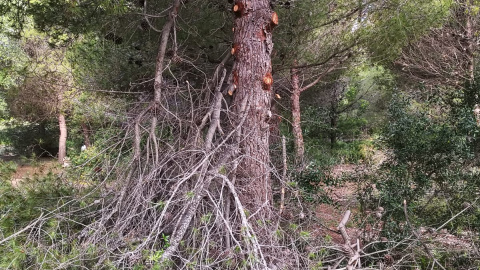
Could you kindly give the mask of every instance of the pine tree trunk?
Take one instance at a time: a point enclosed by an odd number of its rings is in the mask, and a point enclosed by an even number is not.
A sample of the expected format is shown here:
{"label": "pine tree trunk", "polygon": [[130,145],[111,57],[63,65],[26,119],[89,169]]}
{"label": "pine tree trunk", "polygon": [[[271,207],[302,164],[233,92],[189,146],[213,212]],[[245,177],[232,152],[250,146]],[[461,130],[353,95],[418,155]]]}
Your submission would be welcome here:
{"label": "pine tree trunk", "polygon": [[250,220],[252,224],[259,224],[272,218],[272,197],[270,171],[269,166],[270,162],[269,147],[269,125],[268,120],[271,115],[270,108],[272,96],[271,58],[270,56],[273,46],[271,32],[271,20],[273,12],[270,7],[270,0],[260,0],[252,1],[242,0],[235,2],[237,11],[234,23],[234,48],[233,52],[236,58],[233,70],[233,82],[236,88],[232,108],[233,115],[237,126],[243,121],[238,130],[237,141],[239,145],[241,158],[236,173],[236,185],[240,199],[250,214],[256,213],[254,220]]}
{"label": "pine tree trunk", "polygon": [[65,117],[61,112],[58,116],[59,127],[60,133],[59,139],[59,143],[58,162],[63,163],[66,156],[66,149],[67,131],[67,127]]}
{"label": "pine tree trunk", "polygon": [[301,126],[300,96],[301,92],[299,84],[298,70],[294,67],[290,69],[291,78],[291,82],[292,94],[291,98],[292,104],[292,122],[294,139],[295,153],[295,163],[297,167],[302,168],[304,163],[304,144],[302,131]]}

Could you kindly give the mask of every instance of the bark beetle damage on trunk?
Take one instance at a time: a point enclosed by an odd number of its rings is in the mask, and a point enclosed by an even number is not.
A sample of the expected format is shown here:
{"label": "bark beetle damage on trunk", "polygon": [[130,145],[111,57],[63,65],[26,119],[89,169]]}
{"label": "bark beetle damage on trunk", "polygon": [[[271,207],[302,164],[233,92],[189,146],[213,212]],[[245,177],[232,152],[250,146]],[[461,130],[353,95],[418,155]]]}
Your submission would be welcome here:
{"label": "bark beetle damage on trunk", "polygon": [[271,29],[272,12],[269,0],[242,0],[236,1],[233,9],[236,16],[234,26],[235,62],[233,69],[234,79],[236,86],[232,111],[238,123],[246,114],[246,119],[240,130],[238,139],[241,152],[241,157],[237,172],[237,180],[236,185],[240,198],[250,215],[256,213],[251,224],[266,224],[262,222],[272,219],[271,204],[272,197],[269,165],[270,161],[269,152],[269,126],[268,119],[271,115],[270,109],[273,91],[265,91],[266,84],[270,90],[273,80],[271,76],[272,68],[270,55],[273,47]]}

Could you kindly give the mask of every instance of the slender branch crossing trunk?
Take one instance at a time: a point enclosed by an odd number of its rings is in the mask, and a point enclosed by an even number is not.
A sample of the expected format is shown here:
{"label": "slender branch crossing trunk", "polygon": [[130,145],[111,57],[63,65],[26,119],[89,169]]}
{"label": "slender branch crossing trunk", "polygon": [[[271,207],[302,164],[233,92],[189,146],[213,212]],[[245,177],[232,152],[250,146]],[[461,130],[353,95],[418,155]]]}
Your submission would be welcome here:
{"label": "slender branch crossing trunk", "polygon": [[269,0],[241,0],[235,2],[234,11],[236,17],[234,23],[234,45],[232,51],[235,57],[235,63],[233,69],[233,81],[235,90],[232,108],[232,115],[238,125],[242,118],[246,116],[244,123],[239,127],[237,136],[241,156],[236,173],[236,185],[240,200],[250,215],[256,215],[250,220],[254,226],[264,224],[265,230],[257,231],[257,236],[264,237],[271,233],[266,227],[265,222],[272,219],[272,197],[270,171],[269,138],[269,119],[272,114],[270,110],[272,97],[272,80],[271,54],[273,46],[271,30],[278,22],[278,17],[271,9]]}
{"label": "slender branch crossing trunk", "polygon": [[291,79],[291,84],[292,94],[291,98],[292,106],[292,122],[294,139],[295,155],[295,162],[296,166],[300,168],[303,167],[304,161],[304,144],[303,135],[301,127],[300,97],[301,91],[299,84],[299,80],[298,71],[294,66],[290,71]]}
{"label": "slender branch crossing trunk", "polygon": [[59,139],[59,143],[58,162],[63,163],[66,156],[66,149],[67,131],[67,127],[65,117],[63,113],[59,113],[58,118],[59,127],[60,133]]}

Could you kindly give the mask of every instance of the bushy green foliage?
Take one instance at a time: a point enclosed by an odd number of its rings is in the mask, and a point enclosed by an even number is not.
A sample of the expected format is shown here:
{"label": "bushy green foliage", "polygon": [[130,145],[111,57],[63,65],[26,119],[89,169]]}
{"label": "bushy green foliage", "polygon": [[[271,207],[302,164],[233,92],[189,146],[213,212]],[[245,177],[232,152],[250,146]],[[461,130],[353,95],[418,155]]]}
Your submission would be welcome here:
{"label": "bushy green foliage", "polygon": [[[409,107],[411,103],[406,99],[402,97],[395,97],[389,110],[389,114],[390,121],[387,127],[384,141],[394,152],[395,157],[399,163],[417,163],[426,174],[431,174],[441,168],[444,168],[453,163],[459,162],[472,157],[466,136],[459,131],[466,130],[461,125],[465,122],[449,121],[446,119],[439,118],[434,115],[429,115],[427,111]],[[472,115],[469,120],[474,120]]]}
{"label": "bushy green foliage", "polygon": [[433,27],[441,25],[448,16],[451,7],[454,1],[446,0],[421,0],[406,2],[394,0],[388,3],[386,7],[373,5],[372,9],[378,8],[378,11],[369,13],[369,20],[365,19],[364,26],[359,29],[363,32],[364,39],[368,40],[366,46],[372,53],[374,58],[379,61],[386,62],[394,60],[408,43],[419,38]]}
{"label": "bushy green foliage", "polygon": [[328,168],[319,166],[317,165],[311,164],[301,171],[294,171],[292,177],[296,182],[301,190],[305,200],[309,202],[322,203],[320,202],[328,203],[332,203],[332,202],[328,195],[324,190],[323,187],[328,186],[335,186],[339,184],[341,180],[331,177],[328,173]]}
{"label": "bushy green foliage", "polygon": [[110,156],[99,148],[95,146],[91,146],[84,151],[76,155],[72,155],[71,159],[72,167],[68,172],[71,177],[75,177],[76,181],[80,184],[89,186],[96,181],[102,181],[107,174],[111,166],[109,162]]}
{"label": "bushy green foliage", "polygon": [[[0,211],[2,214],[2,218],[0,221],[0,226],[2,233],[7,234],[12,233],[17,230],[22,228],[26,225],[33,219],[39,216],[45,210],[55,208],[59,199],[66,199],[67,196],[71,196],[73,192],[73,187],[66,184],[53,173],[51,172],[44,176],[34,176],[31,178],[23,180],[20,188],[13,187],[11,181],[10,177],[2,177],[0,184]],[[2,162],[1,167],[2,172],[5,170],[11,170],[10,164]]]}
{"label": "bushy green foliage", "polygon": [[25,68],[27,63],[27,57],[25,53],[21,48],[20,42],[11,38],[6,35],[2,34],[0,29],[0,95],[0,119],[8,119],[8,105],[5,101],[6,92],[13,87],[17,86],[22,79],[25,72]]}
{"label": "bushy green foliage", "polygon": [[[420,106],[404,96],[396,96],[392,101],[389,111],[390,120],[385,130],[383,142],[391,151],[391,159],[384,165],[376,182],[380,202],[387,210],[386,219],[391,218],[399,222],[405,218],[403,213],[402,202],[406,200],[413,219],[425,225],[437,226],[451,217],[452,213],[459,212],[464,204],[473,202],[476,197],[475,193],[479,186],[479,172],[471,166],[474,159],[474,145],[475,137],[478,131],[473,114],[463,102],[458,102],[457,107],[439,115],[433,113],[432,107],[439,104],[430,104],[426,107]],[[472,221],[478,219],[476,210],[466,223],[462,223],[457,220],[448,225],[452,228],[458,226],[473,226]]]}
{"label": "bushy green foliage", "polygon": [[26,156],[39,155],[52,156],[56,155],[58,148],[58,124],[50,122],[35,123],[31,123],[13,120],[9,120],[7,121],[2,121],[0,131],[0,141],[4,144],[13,147],[16,153]]}
{"label": "bushy green foliage", "polygon": [[150,59],[155,59],[152,52],[155,44],[150,41],[144,42],[138,41],[138,44],[116,44],[108,42],[95,35],[85,35],[83,39],[76,41],[69,50],[67,57],[74,67],[74,74],[77,85],[80,89],[84,89],[88,91],[97,90],[114,89],[119,90],[121,89],[130,91],[131,85],[130,83],[141,78],[152,71],[149,63]]}
{"label": "bushy green foliage", "polygon": [[10,162],[0,161],[0,179],[10,179],[11,177],[15,172],[17,168],[17,166],[14,162]]}
{"label": "bushy green foliage", "polygon": [[366,119],[345,116],[340,118],[337,132],[340,137],[332,147],[328,137],[331,130],[322,120],[318,121],[319,118],[313,109],[307,109],[305,118],[308,119],[304,124],[305,136],[305,147],[309,160],[317,165],[326,166],[342,163],[351,163],[368,162],[371,158],[375,147],[372,141],[360,139],[363,134],[362,128],[367,124]]}
{"label": "bushy green foliage", "polygon": [[[380,127],[385,121],[386,100],[390,99],[393,79],[393,75],[382,66],[374,65],[365,60],[362,64],[351,68],[345,73],[345,77],[327,86],[323,95],[326,99],[316,100],[312,94],[306,93],[308,100],[303,100],[309,105],[302,108],[302,128],[304,132],[305,146],[308,157],[317,163],[324,165],[332,165],[336,163],[349,163],[368,162],[375,147],[368,137],[380,132]],[[332,146],[332,134],[335,138]]]}
{"label": "bushy green foliage", "polygon": [[374,145],[372,141],[366,140],[357,140],[349,142],[338,141],[333,150],[333,154],[337,159],[346,163],[359,163],[363,162],[366,163],[370,161],[373,155],[374,151]]}
{"label": "bushy green foliage", "polygon": [[16,85],[21,78],[27,61],[27,58],[25,53],[21,48],[20,42],[0,33],[0,89],[5,90]]}
{"label": "bushy green foliage", "polygon": [[341,115],[338,124],[336,131],[339,138],[333,147],[330,145],[329,136],[332,131],[330,127],[325,123],[323,111],[310,106],[303,111],[303,117],[306,119],[302,127],[305,133],[305,147],[308,157],[314,163],[322,165],[331,165],[342,162],[351,163],[356,163],[362,160],[364,161],[369,158],[369,154],[366,148],[372,143],[358,139],[363,133],[363,129],[368,122],[366,118],[346,115]]}

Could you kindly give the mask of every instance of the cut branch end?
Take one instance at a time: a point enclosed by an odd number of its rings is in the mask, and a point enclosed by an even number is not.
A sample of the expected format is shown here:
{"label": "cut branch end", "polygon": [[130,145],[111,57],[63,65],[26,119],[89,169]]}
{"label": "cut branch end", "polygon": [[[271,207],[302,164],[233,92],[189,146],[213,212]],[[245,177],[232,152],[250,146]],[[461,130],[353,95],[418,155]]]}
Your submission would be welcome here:
{"label": "cut branch end", "polygon": [[272,25],[273,26],[277,26],[279,22],[279,18],[277,13],[275,12],[273,12],[272,15],[271,19]]}
{"label": "cut branch end", "polygon": [[239,2],[237,2],[233,7],[233,11],[237,16],[241,16],[244,12],[244,7],[243,3]]}
{"label": "cut branch end", "polygon": [[268,91],[269,90],[271,89],[271,85],[273,84],[273,78],[270,72],[268,72],[263,78],[263,89]]}

